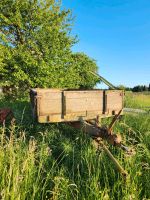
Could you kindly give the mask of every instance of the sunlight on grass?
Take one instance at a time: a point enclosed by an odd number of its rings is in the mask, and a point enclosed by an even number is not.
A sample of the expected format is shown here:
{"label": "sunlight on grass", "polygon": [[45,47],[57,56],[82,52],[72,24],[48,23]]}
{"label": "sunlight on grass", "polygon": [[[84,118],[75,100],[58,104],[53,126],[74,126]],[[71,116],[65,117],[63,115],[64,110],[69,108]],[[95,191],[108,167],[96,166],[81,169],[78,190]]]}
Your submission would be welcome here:
{"label": "sunlight on grass", "polygon": [[[17,118],[15,125],[0,126],[0,199],[8,200],[73,200],[117,200],[139,200],[150,199],[150,187],[149,183],[150,177],[150,115],[125,115],[119,123],[114,127],[114,131],[121,134],[124,142],[135,150],[135,154],[131,156],[127,156],[123,151],[115,147],[106,144],[116,158],[129,174],[128,178],[126,182],[116,169],[114,165],[102,149],[97,152],[92,144],[92,140],[81,132],[63,124],[42,124],[33,123],[30,116],[30,107],[27,101],[19,102],[10,102],[2,101],[0,106],[7,106],[12,107]],[[148,105],[142,100],[141,105],[143,106]],[[143,99],[143,97],[135,96],[139,99]],[[22,122],[19,120],[23,114]],[[133,103],[131,99],[127,101]]]}
{"label": "sunlight on grass", "polygon": [[148,93],[138,93],[126,92],[125,101],[125,105],[126,107],[135,108],[141,108],[146,110],[150,110],[150,93],[146,92]]}

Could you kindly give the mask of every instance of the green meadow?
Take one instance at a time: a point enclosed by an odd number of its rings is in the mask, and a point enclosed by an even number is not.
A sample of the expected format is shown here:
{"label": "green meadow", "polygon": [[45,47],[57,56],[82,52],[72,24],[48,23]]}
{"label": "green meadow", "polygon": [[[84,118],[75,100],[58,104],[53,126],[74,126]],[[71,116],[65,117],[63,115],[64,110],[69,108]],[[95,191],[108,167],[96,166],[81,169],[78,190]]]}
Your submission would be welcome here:
{"label": "green meadow", "polygon": [[125,104],[127,107],[136,108],[147,110],[150,110],[150,92],[139,92],[135,93],[131,92],[126,92]]}
{"label": "green meadow", "polygon": [[[133,155],[128,155],[119,148],[111,146],[104,141],[105,144],[127,172],[128,176],[126,180],[120,175],[112,162],[101,147],[98,151],[93,147],[91,138],[80,131],[72,128],[64,124],[38,124],[32,120],[30,104],[28,99],[7,100],[1,96],[0,107],[11,107],[16,118],[16,122],[12,124],[0,125],[0,199],[7,200],[146,200],[150,199],[150,114],[125,115],[119,120],[114,128],[114,131],[121,134],[124,142],[128,146],[134,151]],[[126,95],[125,103],[126,107],[143,108],[150,106],[150,95],[136,94],[131,93]],[[105,120],[101,123],[109,123],[110,120]]]}

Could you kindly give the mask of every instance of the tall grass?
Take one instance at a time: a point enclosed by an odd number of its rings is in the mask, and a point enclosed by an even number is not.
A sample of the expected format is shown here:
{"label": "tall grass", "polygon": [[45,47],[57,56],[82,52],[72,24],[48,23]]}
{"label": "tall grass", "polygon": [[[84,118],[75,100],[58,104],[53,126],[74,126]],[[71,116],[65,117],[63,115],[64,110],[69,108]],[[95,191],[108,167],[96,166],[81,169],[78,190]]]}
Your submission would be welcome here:
{"label": "tall grass", "polygon": [[126,92],[125,105],[125,106],[133,108],[138,108],[146,110],[150,110],[150,92],[140,92],[138,93]]}
{"label": "tall grass", "polygon": [[126,181],[117,171],[113,164],[102,149],[96,150],[92,143],[91,139],[81,132],[63,124],[38,124],[33,122],[30,113],[30,106],[28,102],[24,100],[12,101],[1,100],[1,107],[11,107],[13,110],[17,119],[13,125],[8,124],[0,127],[0,199],[9,200],[58,200],[110,200],[139,200],[150,199],[150,186],[149,182],[150,178],[150,115],[125,115],[122,119],[115,127],[114,131],[121,133],[126,144],[134,149],[136,153],[131,156],[127,155],[121,150],[106,144],[114,155],[119,161],[129,174]]}

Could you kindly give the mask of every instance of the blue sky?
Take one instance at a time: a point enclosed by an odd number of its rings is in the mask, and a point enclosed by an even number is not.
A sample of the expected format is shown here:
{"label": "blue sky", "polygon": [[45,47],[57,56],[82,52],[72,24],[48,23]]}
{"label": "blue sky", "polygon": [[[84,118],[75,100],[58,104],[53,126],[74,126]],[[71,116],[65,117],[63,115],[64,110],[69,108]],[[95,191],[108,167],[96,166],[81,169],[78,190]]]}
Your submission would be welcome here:
{"label": "blue sky", "polygon": [[72,32],[73,35],[78,35],[79,43],[73,47],[73,51],[78,52],[84,52],[88,55],[96,60],[99,67],[99,73],[115,85],[123,84],[123,85],[131,87],[140,84],[144,84],[148,85],[150,82],[150,0],[62,0],[63,7],[68,8],[72,10],[73,16],[75,16],[74,24]]}

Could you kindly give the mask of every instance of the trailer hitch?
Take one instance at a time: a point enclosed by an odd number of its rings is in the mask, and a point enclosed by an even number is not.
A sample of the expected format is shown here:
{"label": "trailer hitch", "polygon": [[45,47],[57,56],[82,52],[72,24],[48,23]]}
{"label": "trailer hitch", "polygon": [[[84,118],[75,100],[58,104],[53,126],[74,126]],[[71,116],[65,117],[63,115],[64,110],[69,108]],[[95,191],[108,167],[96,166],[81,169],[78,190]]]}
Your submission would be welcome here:
{"label": "trailer hitch", "polygon": [[119,172],[125,177],[127,177],[127,173],[112,154],[104,144],[102,141],[103,139],[107,141],[114,146],[120,147],[122,149],[127,153],[130,154],[130,152],[129,148],[122,143],[122,140],[120,135],[118,134],[114,134],[113,131],[113,126],[114,126],[122,111],[123,110],[120,110],[117,115],[116,114],[112,120],[112,121],[108,127],[103,127],[99,126],[98,119],[98,117],[95,121],[91,120],[85,121],[81,120],[80,122],[71,122],[68,124],[75,128],[81,129],[91,137],[98,145],[99,146],[101,146],[104,150],[115,165]]}

